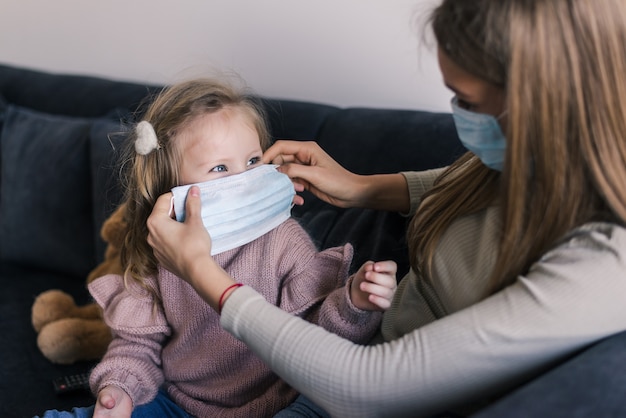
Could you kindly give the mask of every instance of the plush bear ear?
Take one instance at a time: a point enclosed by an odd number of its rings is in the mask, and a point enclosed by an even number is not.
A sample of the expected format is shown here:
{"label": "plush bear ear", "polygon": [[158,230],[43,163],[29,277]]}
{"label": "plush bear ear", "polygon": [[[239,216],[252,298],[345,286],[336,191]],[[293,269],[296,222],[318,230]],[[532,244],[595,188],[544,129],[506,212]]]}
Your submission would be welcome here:
{"label": "plush bear ear", "polygon": [[109,217],[104,223],[101,230],[101,236],[106,242],[114,246],[120,247],[124,239],[127,228],[127,224],[124,218],[125,210],[125,205],[121,204]]}

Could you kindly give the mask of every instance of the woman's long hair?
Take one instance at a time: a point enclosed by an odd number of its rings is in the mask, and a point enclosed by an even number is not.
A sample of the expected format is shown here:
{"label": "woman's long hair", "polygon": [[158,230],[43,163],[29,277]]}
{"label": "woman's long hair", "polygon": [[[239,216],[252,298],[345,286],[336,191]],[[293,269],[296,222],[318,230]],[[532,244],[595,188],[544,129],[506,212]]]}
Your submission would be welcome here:
{"label": "woman's long hair", "polygon": [[501,234],[499,251],[491,277],[493,291],[511,283],[568,231],[586,222],[597,220],[626,224],[626,64],[626,2],[618,0],[446,0],[432,13],[431,20],[438,45],[451,60],[472,74],[505,90],[507,111],[507,144],[504,170],[498,173],[482,165],[475,156],[468,154],[452,165],[425,198],[408,231],[412,267],[428,278],[431,274],[433,254],[443,232],[458,217],[480,210],[496,202],[501,209]]}
{"label": "woman's long hair", "polygon": [[244,90],[213,79],[195,79],[170,86],[162,90],[150,104],[142,119],[152,125],[158,139],[158,148],[145,155],[141,155],[136,152],[134,146],[138,134],[133,129],[128,137],[122,160],[122,176],[125,193],[124,201],[126,206],[125,218],[129,226],[124,243],[121,248],[121,260],[125,273],[124,278],[128,287],[129,281],[134,281],[146,288],[144,279],[157,274],[157,261],[147,241],[148,231],[146,222],[158,197],[180,184],[180,170],[182,157],[176,142],[178,135],[191,121],[200,116],[216,112],[227,107],[240,109],[250,118],[259,136],[261,148],[265,149],[269,144],[270,140],[263,109],[256,99]]}

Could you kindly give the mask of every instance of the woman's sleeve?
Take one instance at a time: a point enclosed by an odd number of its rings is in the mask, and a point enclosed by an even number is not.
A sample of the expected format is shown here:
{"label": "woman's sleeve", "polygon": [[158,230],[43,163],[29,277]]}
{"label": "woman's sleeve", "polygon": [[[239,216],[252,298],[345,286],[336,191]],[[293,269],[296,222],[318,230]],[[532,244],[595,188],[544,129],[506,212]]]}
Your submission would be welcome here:
{"label": "woman's sleeve", "polygon": [[279,375],[334,416],[348,417],[426,415],[474,400],[496,396],[544,370],[589,344],[626,328],[626,304],[622,302],[626,289],[625,269],[626,235],[622,230],[619,237],[596,233],[569,241],[546,255],[512,285],[477,304],[418,329],[397,340],[374,346],[359,346],[288,314],[269,304],[252,289],[244,287],[235,291],[225,304],[221,319],[222,326],[253,349]]}
{"label": "woman's sleeve", "polygon": [[400,172],[405,177],[409,191],[410,203],[410,208],[407,214],[408,216],[412,216],[415,212],[421,201],[423,194],[432,188],[435,181],[444,171],[446,167],[422,171],[412,172]]}

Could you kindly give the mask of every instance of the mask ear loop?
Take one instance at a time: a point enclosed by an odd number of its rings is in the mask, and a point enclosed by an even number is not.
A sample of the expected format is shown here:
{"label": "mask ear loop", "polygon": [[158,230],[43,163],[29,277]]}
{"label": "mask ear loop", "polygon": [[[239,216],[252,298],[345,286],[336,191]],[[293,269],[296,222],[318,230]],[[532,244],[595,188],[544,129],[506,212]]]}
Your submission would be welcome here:
{"label": "mask ear loop", "polygon": [[168,212],[168,216],[173,219],[175,219],[174,199],[174,196],[172,196],[170,202],[170,208]]}

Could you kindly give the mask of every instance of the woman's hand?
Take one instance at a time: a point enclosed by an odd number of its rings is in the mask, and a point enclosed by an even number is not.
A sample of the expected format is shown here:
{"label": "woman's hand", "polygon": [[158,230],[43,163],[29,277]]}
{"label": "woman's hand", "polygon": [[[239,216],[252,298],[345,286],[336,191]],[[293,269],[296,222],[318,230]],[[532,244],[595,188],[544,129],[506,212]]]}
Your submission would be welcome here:
{"label": "woman's hand", "polygon": [[[402,174],[357,175],[345,169],[334,160],[313,141],[293,141],[284,140],[278,141],[263,154],[263,163],[273,163],[281,166],[277,169],[292,178],[296,192],[300,192],[306,189],[322,200],[335,206],[346,208],[356,207],[391,211],[408,212],[410,205],[409,194],[406,180]],[[296,196],[293,203],[301,205],[305,202],[301,196]]]}
{"label": "woman's hand", "polygon": [[209,257],[211,249],[211,239],[202,222],[200,214],[201,209],[199,189],[195,186],[189,189],[186,205],[186,219],[184,223],[178,222],[170,217],[170,213],[172,193],[166,193],[158,198],[147,221],[147,225],[149,232],[147,239],[148,244],[152,247],[155,256],[161,265],[171,272],[187,281],[191,278],[195,260],[204,256]]}
{"label": "woman's hand", "polygon": [[194,185],[189,191],[186,201],[186,217],[183,223],[177,221],[171,218],[170,211],[172,193],[166,193],[158,198],[152,212],[147,221],[147,225],[149,232],[147,240],[160,264],[165,268],[190,284],[196,291],[210,306],[219,311],[219,302],[221,298],[223,303],[233,290],[224,291],[236,282],[211,258],[211,239],[202,222],[201,215],[200,189]]}
{"label": "woman's hand", "polygon": [[130,418],[132,413],[133,405],[131,398],[124,390],[116,386],[105,386],[98,394],[93,416],[95,418]]}
{"label": "woman's hand", "polygon": [[[345,169],[334,160],[313,141],[294,141],[282,140],[277,142],[264,153],[263,158],[264,163],[271,163],[280,165],[279,170],[290,177],[294,183],[296,191],[308,190],[322,200],[339,207],[357,207],[361,205],[363,187],[366,185],[363,178]],[[303,204],[303,197],[297,196],[298,200],[294,199],[294,203]]]}

